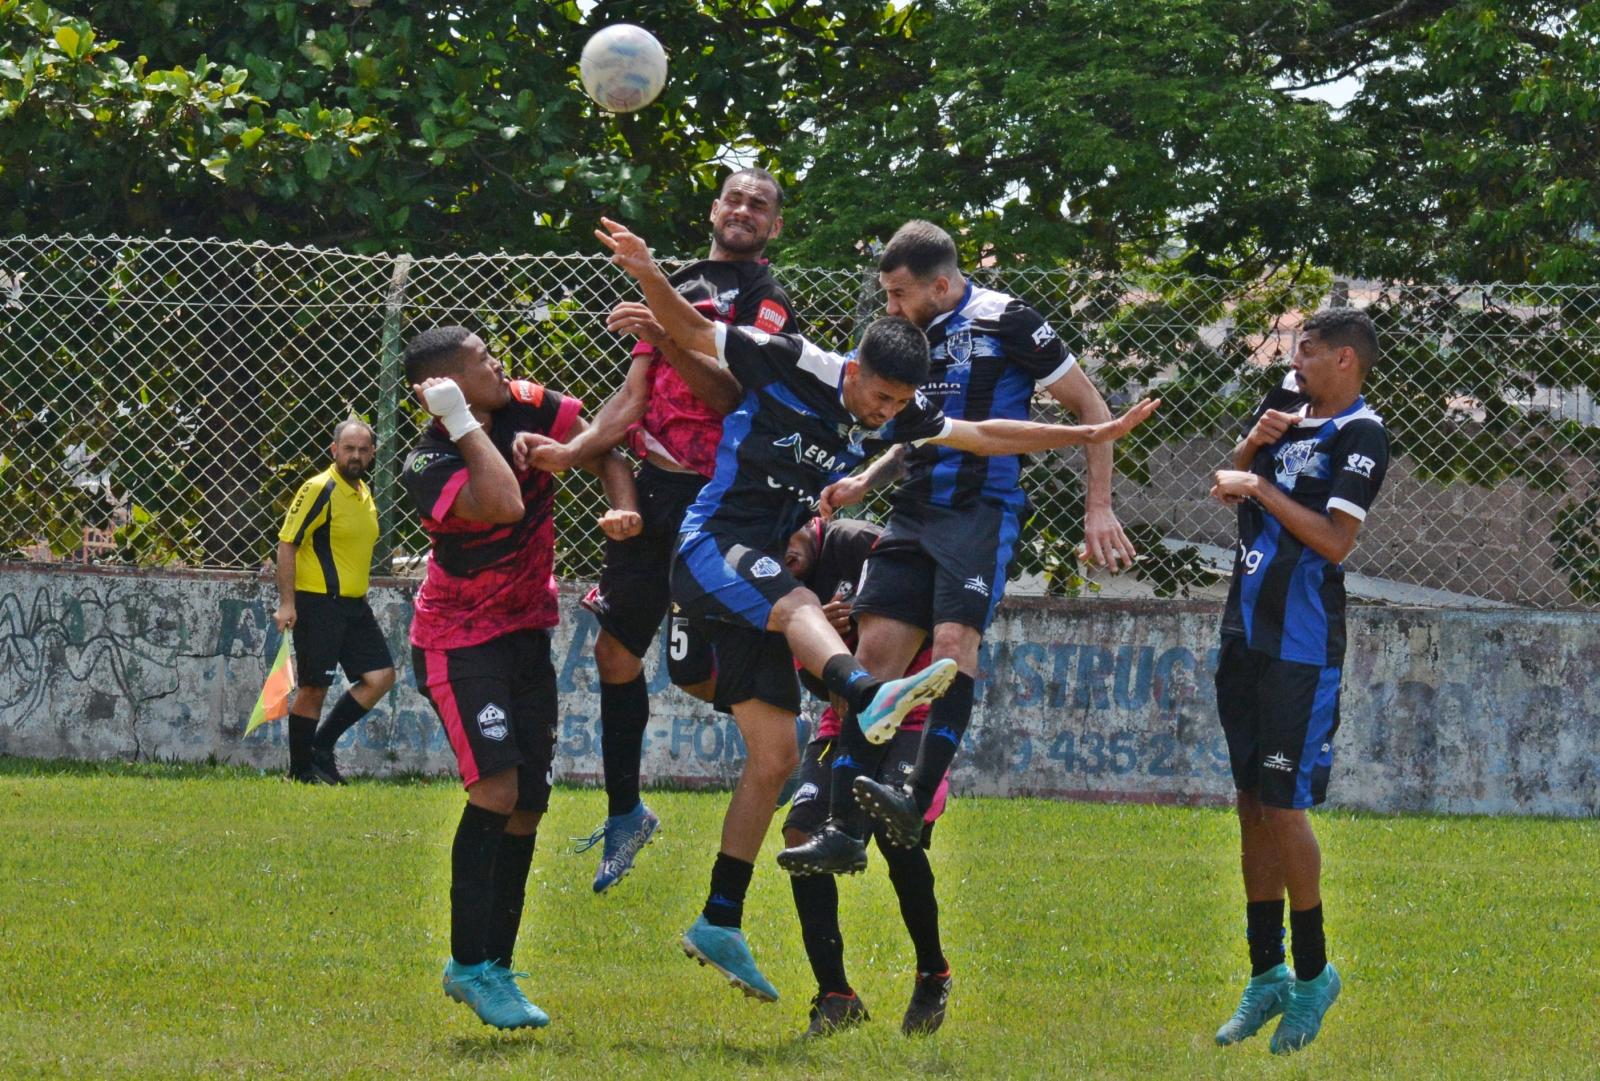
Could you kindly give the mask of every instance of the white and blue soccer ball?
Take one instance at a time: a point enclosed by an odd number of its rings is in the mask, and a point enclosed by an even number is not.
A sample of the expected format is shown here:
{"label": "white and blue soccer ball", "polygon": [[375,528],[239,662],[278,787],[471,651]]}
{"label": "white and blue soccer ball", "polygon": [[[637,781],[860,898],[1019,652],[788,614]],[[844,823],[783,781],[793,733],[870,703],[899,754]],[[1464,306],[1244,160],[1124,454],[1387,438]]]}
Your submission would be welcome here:
{"label": "white and blue soccer ball", "polygon": [[615,24],[596,32],[583,47],[579,65],[580,77],[585,90],[596,103],[608,111],[619,113],[636,111],[651,103],[660,93],[664,85],[667,69],[666,55],[658,40],[643,28],[629,24]]}

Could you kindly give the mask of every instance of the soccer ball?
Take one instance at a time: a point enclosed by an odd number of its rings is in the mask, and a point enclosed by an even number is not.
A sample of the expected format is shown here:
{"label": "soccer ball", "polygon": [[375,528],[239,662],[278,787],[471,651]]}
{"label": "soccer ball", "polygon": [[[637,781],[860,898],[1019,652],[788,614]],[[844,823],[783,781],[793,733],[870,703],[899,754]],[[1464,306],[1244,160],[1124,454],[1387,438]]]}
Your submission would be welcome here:
{"label": "soccer ball", "polygon": [[588,95],[601,107],[612,112],[632,112],[650,104],[663,89],[667,68],[666,56],[658,40],[643,28],[629,24],[616,24],[596,32],[583,47],[579,65],[581,81]]}

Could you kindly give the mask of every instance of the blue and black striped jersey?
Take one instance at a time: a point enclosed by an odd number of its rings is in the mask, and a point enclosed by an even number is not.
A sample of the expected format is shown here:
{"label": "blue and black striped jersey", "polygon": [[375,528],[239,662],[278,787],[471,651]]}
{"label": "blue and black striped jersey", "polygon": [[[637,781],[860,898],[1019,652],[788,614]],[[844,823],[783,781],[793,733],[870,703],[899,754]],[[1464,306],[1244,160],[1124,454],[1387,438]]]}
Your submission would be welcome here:
{"label": "blue and black striped jersey", "polygon": [[[1327,667],[1341,667],[1346,645],[1344,571],[1296,539],[1279,521],[1251,499],[1238,506],[1239,542],[1221,633],[1245,638],[1250,648],[1285,660]],[[1271,481],[1297,503],[1324,515],[1337,510],[1364,521],[1382,485],[1389,459],[1389,440],[1381,418],[1359,397],[1351,407],[1333,418],[1307,418],[1303,398],[1282,387],[1273,391],[1251,417],[1246,432],[1268,408],[1301,412],[1301,418],[1277,443],[1257,450],[1250,471]]]}
{"label": "blue and black striped jersey", "polygon": [[822,350],[798,334],[771,334],[754,327],[716,324],[718,356],[746,391],[738,407],[725,418],[714,474],[686,515],[679,533],[707,532],[763,550],[781,552],[788,536],[811,516],[820,491],[893,443],[913,443],[948,433],[949,421],[920,392],[894,419],[877,429],[866,428],[846,409],[841,396],[846,357]]}
{"label": "blue and black striped jersey", "polygon": [[[950,418],[979,422],[993,418],[1028,420],[1034,388],[1047,386],[1069,371],[1076,362],[1049,323],[1037,311],[1012,296],[969,284],[959,306],[926,327],[931,353],[930,376],[922,392]],[[921,446],[907,454],[907,477],[897,489],[894,502],[957,508],[981,499],[1020,510],[1026,499],[1019,487],[1021,459],[1013,455],[981,456],[943,446]]]}

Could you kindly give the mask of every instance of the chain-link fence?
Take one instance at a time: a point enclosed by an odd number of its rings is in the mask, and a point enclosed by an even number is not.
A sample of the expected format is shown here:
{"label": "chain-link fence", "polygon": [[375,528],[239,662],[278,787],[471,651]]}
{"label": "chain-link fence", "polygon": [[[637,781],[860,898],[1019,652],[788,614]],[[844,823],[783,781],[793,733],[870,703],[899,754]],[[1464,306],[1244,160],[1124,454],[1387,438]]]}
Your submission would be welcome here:
{"label": "chain-link fence", "polygon": [[[421,421],[402,388],[400,349],[415,329],[447,321],[473,325],[512,370],[583,398],[592,411],[620,384],[630,348],[603,327],[612,304],[636,294],[631,282],[599,255],[481,256],[416,259],[211,241],[15,238],[0,241],[0,557],[254,569],[270,558],[281,513],[300,480],[323,467],[334,423],[352,412],[370,420],[380,440],[375,483],[383,519],[378,568],[416,574],[427,545],[396,484],[395,470]],[[1213,585],[1234,538],[1234,514],[1206,498],[1210,472],[1224,463],[1245,416],[1282,374],[1304,313],[1329,304],[1361,305],[1377,320],[1384,356],[1369,385],[1368,400],[1388,420],[1397,460],[1349,567],[1379,596],[1444,603],[1505,602],[1547,608],[1600,603],[1600,288],[1359,284],[1308,271],[1246,283],[1181,276],[982,271],[978,280],[1020,295],[1048,315],[1116,407],[1152,390],[1166,400],[1159,415],[1119,447],[1115,505],[1146,555],[1140,570],[1160,594]],[[1081,527],[1081,454],[1067,451],[1035,456],[1025,475],[1037,509],[1023,546],[1017,591],[1079,592],[1073,555]],[[871,270],[776,269],[811,337],[833,348],[849,348],[862,320],[882,308]],[[584,474],[568,474],[558,506],[559,572],[572,579],[592,578],[599,564],[598,486]]]}

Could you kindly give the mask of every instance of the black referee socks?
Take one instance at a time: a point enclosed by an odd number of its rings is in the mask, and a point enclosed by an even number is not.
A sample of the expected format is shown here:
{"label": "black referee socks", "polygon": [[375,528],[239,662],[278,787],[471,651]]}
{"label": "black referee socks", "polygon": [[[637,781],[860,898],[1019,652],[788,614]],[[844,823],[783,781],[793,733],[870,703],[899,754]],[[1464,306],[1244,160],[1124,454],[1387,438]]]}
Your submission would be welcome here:
{"label": "black referee socks", "polygon": [[600,683],[600,741],[609,817],[629,814],[640,803],[640,763],[644,736],[649,720],[649,702],[646,681],[642,673],[627,683]]}
{"label": "black referee socks", "polygon": [[317,727],[317,718],[298,715],[290,713],[287,723],[289,753],[289,772],[291,776],[297,775],[310,768],[314,737]]}
{"label": "black referee socks", "polygon": [[849,653],[841,653],[828,660],[824,666],[822,674],[823,681],[830,693],[842,698],[852,714],[858,714],[870,704],[880,685]]}
{"label": "black referee socks", "polygon": [[317,728],[312,743],[312,749],[320,751],[331,752],[343,734],[356,724],[368,711],[368,707],[363,705],[346,691]]}

